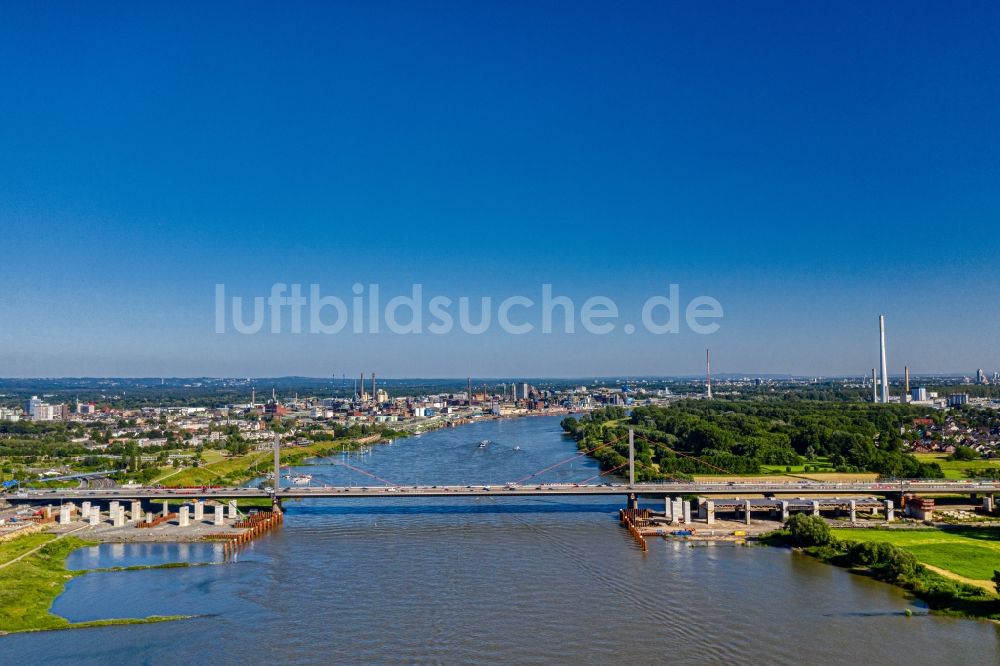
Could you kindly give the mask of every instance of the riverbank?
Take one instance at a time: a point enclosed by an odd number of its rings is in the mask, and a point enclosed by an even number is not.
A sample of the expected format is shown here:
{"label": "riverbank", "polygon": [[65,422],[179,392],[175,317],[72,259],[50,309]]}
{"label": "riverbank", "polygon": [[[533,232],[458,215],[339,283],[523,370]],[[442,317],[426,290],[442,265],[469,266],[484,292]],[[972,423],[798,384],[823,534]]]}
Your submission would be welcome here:
{"label": "riverbank", "polygon": [[[20,549],[29,544],[18,544],[18,540],[0,544],[0,560],[9,563],[0,570],[0,634],[131,624],[144,624],[182,619],[187,616],[152,616],[145,618],[124,618],[75,623],[49,612],[53,602],[62,592],[67,581],[89,571],[72,571],[65,568],[66,557],[75,549],[94,544],[74,536],[67,536],[60,538],[53,538],[33,552],[24,555],[11,557],[11,547]],[[30,535],[22,538],[39,537],[51,535]]]}
{"label": "riverbank", "polygon": [[[159,483],[165,487],[223,486],[237,486],[258,477],[271,470],[273,455],[272,450],[268,449],[239,456],[225,457],[160,478]],[[355,450],[366,445],[378,443],[383,440],[388,441],[388,437],[378,434],[364,437],[315,442],[306,446],[298,447],[283,447],[281,453],[281,463],[285,465],[298,464],[309,458],[327,456],[332,453],[347,450]]]}
{"label": "riverbank", "polygon": [[[784,527],[760,538],[759,542],[768,546],[790,547],[824,562],[845,568],[856,574],[868,576],[900,587],[927,603],[931,612],[946,615],[1000,621],[1000,598],[990,586],[991,581],[980,578],[999,558],[972,551],[987,550],[994,552],[993,546],[981,547],[957,541],[962,537],[944,537],[942,531],[920,530],[916,539],[913,531],[895,530],[831,530],[825,521],[817,517],[795,515]],[[956,568],[972,573],[978,578],[968,581]],[[988,541],[994,542],[1000,533],[988,534]],[[857,540],[839,538],[847,535],[862,537]],[[920,560],[935,560],[939,565],[928,564]]]}

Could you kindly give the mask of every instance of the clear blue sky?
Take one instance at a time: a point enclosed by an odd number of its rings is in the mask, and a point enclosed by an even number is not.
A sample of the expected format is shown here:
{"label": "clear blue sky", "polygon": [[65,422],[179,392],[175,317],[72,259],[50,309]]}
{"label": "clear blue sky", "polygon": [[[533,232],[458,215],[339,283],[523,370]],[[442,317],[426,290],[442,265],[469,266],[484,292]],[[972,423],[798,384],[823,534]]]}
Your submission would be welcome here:
{"label": "clear blue sky", "polygon": [[[966,372],[1000,370],[1000,269],[1000,5],[993,2],[779,3],[444,2],[154,3],[5,2],[0,5],[0,376],[124,375],[322,375],[376,371],[383,376],[681,374],[701,371],[706,346],[718,372],[862,373],[877,364],[877,314],[888,317],[890,372]],[[274,282],[313,283],[346,299],[354,282],[377,282],[390,297],[421,281],[427,294],[539,298],[542,283],[577,299],[601,293],[618,301],[623,317],[611,335],[370,335],[217,334],[214,329],[215,284],[239,296],[266,295]],[[669,283],[681,284],[682,301],[703,293],[721,301],[725,315],[714,335],[623,333],[646,297],[665,292]]]}

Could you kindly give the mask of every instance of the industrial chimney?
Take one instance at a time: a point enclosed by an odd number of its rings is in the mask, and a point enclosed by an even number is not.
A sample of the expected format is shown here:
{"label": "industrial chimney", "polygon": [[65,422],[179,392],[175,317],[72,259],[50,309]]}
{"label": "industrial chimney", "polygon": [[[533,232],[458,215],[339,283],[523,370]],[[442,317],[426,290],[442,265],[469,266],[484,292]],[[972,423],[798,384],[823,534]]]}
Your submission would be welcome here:
{"label": "industrial chimney", "polygon": [[712,399],[711,377],[710,362],[710,350],[706,348],[706,365],[707,387],[707,398]]}
{"label": "industrial chimney", "polygon": [[881,402],[886,405],[889,401],[887,365],[885,339],[885,332],[884,315],[879,315],[880,341],[881,377]]}

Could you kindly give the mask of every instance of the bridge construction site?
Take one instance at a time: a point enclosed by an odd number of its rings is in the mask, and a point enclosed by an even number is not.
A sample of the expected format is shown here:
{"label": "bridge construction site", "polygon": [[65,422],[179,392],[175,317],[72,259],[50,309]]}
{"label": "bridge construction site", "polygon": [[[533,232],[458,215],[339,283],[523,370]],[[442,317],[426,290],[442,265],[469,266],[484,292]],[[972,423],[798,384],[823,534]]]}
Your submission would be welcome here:
{"label": "bridge construction site", "polygon": [[[504,501],[522,497],[603,497],[623,499],[630,529],[637,538],[656,535],[703,536],[745,535],[771,530],[795,512],[841,519],[845,527],[889,523],[903,516],[924,521],[932,520],[935,509],[933,495],[966,495],[983,514],[994,515],[994,494],[1000,491],[1000,480],[907,480],[860,482],[775,481],[764,478],[748,481],[690,481],[636,483],[634,477],[634,445],[630,430],[628,481],[591,483],[613,469],[577,483],[543,483],[535,479],[553,469],[589,454],[588,450],[502,486],[473,484],[401,486],[354,466],[373,480],[372,486],[282,486],[280,482],[280,441],[275,436],[273,487],[230,487],[162,488],[157,487],[25,489],[3,496],[8,502],[42,507],[21,521],[50,524],[58,531],[88,528],[90,538],[119,541],[168,540],[192,541],[208,538],[225,541],[228,533],[237,541],[248,528],[255,536],[263,533],[260,519],[239,513],[238,499],[266,500],[267,530],[279,525],[283,501],[304,499],[439,500],[450,498],[493,498]],[[263,509],[251,509],[251,513],[265,515]],[[640,499],[648,506],[640,510]]]}

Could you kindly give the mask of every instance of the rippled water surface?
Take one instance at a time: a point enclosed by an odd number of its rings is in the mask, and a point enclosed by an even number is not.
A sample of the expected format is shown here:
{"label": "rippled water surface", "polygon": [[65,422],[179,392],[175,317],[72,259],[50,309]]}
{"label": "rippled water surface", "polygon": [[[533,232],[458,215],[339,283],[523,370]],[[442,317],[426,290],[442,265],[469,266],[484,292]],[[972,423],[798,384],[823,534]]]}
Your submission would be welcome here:
{"label": "rippled water surface", "polygon": [[[13,636],[0,639],[0,654],[21,655],[20,661],[75,664],[138,663],[414,663],[833,663],[997,664],[1000,635],[993,624],[928,616],[896,589],[778,549],[652,541],[649,553],[641,553],[615,519],[618,505],[605,499],[395,498],[388,500],[314,500],[288,504],[285,526],[257,541],[233,563],[188,568],[90,574],[72,580],[52,610],[75,621],[160,614],[198,614],[183,622]],[[572,456],[576,447],[561,436],[557,418],[534,418],[477,424],[406,439],[344,460],[398,484],[470,483],[502,484]],[[212,544],[108,545],[76,551],[69,559],[71,569],[179,561],[210,562],[220,559]],[[374,480],[329,461],[300,469],[314,475],[314,483],[373,485]],[[592,461],[575,461],[538,480],[582,480],[597,473]],[[493,440],[486,449],[476,446],[481,439]]]}

